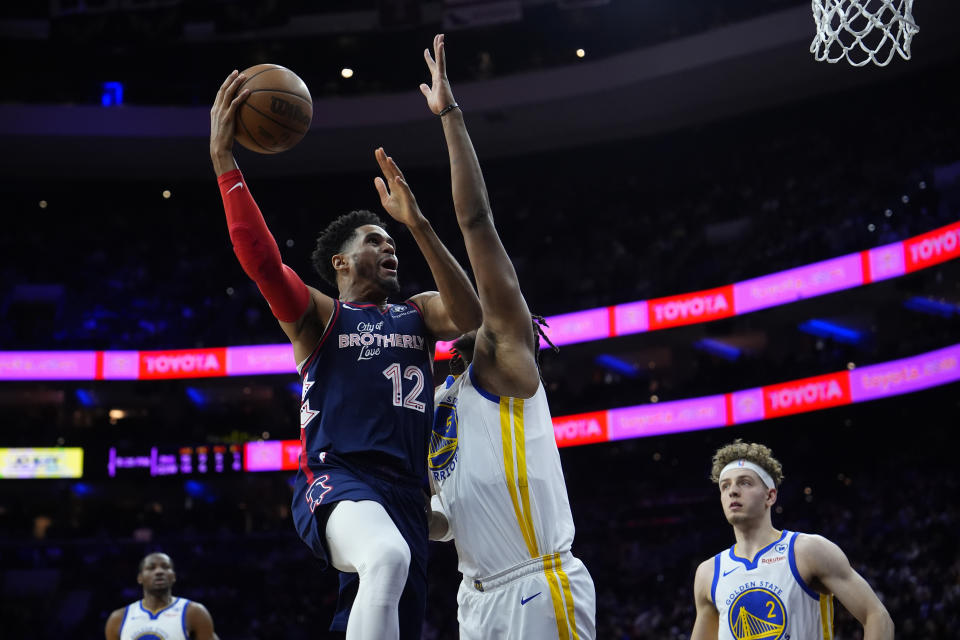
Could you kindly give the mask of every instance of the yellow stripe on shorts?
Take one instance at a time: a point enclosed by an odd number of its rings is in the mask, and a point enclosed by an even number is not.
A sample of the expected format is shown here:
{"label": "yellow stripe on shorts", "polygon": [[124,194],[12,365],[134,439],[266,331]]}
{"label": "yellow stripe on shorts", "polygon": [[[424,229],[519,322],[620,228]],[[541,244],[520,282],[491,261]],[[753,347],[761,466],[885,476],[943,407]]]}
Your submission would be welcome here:
{"label": "yellow stripe on shorts", "polygon": [[554,572],[554,561],[559,562],[558,554],[543,556],[545,574],[550,587],[552,600],[555,612],[559,640],[569,640],[569,628],[564,607],[563,598],[556,574]]}
{"label": "yellow stripe on shorts", "polygon": [[559,554],[557,554],[556,563],[556,571],[559,576],[566,605],[569,625],[574,640],[579,640],[578,633],[576,627],[574,605],[574,601],[570,584],[567,574],[563,571]]}

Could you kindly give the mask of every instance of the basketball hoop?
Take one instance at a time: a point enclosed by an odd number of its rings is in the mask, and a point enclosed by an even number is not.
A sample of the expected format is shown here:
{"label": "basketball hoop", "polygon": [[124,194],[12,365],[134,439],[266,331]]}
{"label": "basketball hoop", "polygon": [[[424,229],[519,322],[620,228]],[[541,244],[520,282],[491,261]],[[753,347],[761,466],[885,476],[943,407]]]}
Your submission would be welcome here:
{"label": "basketball hoop", "polygon": [[812,8],[817,31],[810,48],[817,61],[835,63],[845,57],[852,66],[859,67],[871,62],[879,66],[886,66],[897,52],[905,61],[911,58],[910,46],[912,38],[919,30],[912,16],[913,0],[812,0]]}

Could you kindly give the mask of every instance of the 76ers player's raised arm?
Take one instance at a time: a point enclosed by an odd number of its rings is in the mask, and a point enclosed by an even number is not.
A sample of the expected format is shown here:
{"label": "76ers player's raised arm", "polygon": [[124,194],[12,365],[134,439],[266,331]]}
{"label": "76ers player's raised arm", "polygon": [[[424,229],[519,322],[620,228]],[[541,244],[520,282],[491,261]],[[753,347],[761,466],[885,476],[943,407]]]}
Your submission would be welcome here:
{"label": "76ers player's raised arm", "polygon": [[234,70],[220,87],[211,111],[210,155],[217,174],[233,248],[245,272],[255,281],[293,347],[304,387],[301,408],[301,453],[293,504],[294,523],[301,537],[322,562],[340,570],[340,601],[332,630],[346,630],[348,640],[362,639],[419,638],[426,598],[427,524],[420,485],[426,472],[427,445],[433,413],[432,370],[434,341],[450,339],[481,324],[480,303],[467,277],[433,231],[395,162],[380,149],[374,154],[384,176],[374,181],[386,213],[409,230],[427,261],[439,291],[421,293],[395,305],[387,300],[399,292],[395,246],[380,218],[370,211],[354,211],[336,218],[320,235],[312,257],[315,269],[340,292],[336,300],[303,283],[299,276],[281,261],[280,252],[238,168],[232,153],[237,108],[249,94],[238,89],[245,77]]}

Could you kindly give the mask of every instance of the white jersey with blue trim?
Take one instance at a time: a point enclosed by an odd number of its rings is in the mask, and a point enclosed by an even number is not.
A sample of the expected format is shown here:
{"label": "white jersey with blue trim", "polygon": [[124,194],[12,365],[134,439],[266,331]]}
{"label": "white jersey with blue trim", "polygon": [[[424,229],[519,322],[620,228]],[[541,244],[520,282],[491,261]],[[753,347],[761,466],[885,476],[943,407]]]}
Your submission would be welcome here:
{"label": "white jersey with blue trim", "polygon": [[804,582],[796,566],[795,545],[798,533],[784,530],[778,540],[759,551],[752,560],[737,556],[733,547],[715,556],[711,596],[719,615],[719,640],[833,640],[833,596],[818,594]]}
{"label": "white jersey with blue trim", "polygon": [[127,605],[119,634],[120,640],[188,640],[188,636],[186,624],[186,613],[190,600],[183,598],[175,598],[171,604],[155,613],[144,608],[142,600]]}
{"label": "white jersey with blue trim", "polygon": [[574,526],[550,413],[542,383],[531,399],[499,397],[479,388],[475,383],[472,365],[466,373],[440,387],[435,394],[435,419],[430,441],[428,468],[433,491],[438,495],[449,520],[459,559],[459,569],[467,578],[481,578],[493,575],[534,559],[569,551],[574,537]]}

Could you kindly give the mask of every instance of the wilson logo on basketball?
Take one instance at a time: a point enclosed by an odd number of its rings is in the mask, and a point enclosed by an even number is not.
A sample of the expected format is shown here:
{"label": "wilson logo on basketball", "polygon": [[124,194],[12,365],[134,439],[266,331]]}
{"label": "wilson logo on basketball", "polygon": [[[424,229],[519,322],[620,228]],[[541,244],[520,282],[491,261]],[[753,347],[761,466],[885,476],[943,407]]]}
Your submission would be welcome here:
{"label": "wilson logo on basketball", "polygon": [[790,414],[850,403],[849,377],[845,372],[766,387],[764,391],[765,412],[767,417]]}
{"label": "wilson logo on basketball", "polygon": [[651,329],[656,329],[702,322],[732,316],[733,312],[733,285],[717,289],[666,298],[651,300],[648,305],[650,315],[649,322]]}
{"label": "wilson logo on basketball", "polygon": [[309,126],[310,122],[310,118],[301,107],[276,96],[271,96],[270,109],[273,114],[293,120],[305,126]]}

